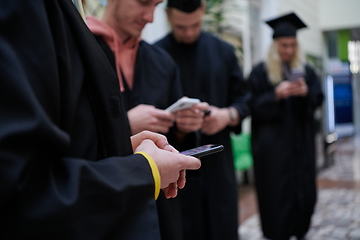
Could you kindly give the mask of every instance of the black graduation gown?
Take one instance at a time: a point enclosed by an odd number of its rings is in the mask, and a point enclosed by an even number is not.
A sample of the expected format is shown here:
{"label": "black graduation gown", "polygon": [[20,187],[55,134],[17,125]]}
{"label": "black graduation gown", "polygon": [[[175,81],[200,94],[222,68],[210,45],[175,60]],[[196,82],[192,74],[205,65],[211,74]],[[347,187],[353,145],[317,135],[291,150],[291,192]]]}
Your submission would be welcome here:
{"label": "black graduation gown", "polygon": [[[230,131],[240,132],[241,124],[233,128],[228,127],[216,134],[211,136],[201,135],[201,144],[216,143],[223,144],[225,148],[222,152],[202,158],[202,166],[200,176],[188,178],[186,188],[179,192],[182,204],[183,222],[185,236],[184,239],[225,239],[229,240],[238,239],[238,223],[237,188],[230,139],[229,135]],[[220,108],[232,106],[236,108],[242,118],[246,117],[248,113],[247,100],[247,88],[232,47],[228,44],[209,34],[202,32],[197,42],[187,45],[177,43],[171,33],[155,44],[165,49],[173,58],[180,68],[181,81],[184,93],[188,97],[198,98]]]}
{"label": "black graduation gown", "polygon": [[[164,109],[166,108],[183,96],[179,76],[179,71],[176,65],[172,59],[163,49],[150,45],[144,41],[140,41],[136,57],[133,87],[134,88],[130,91],[126,84],[127,89],[123,92],[124,102],[124,106],[127,111],[140,104],[145,104],[152,105],[160,109]],[[114,70],[115,70],[115,58],[113,52],[102,38],[96,35],[95,37],[108,59]]]}
{"label": "black graduation gown", "polygon": [[[180,82],[179,71],[173,59],[163,49],[149,44],[144,41],[140,41],[137,53],[135,65],[134,81],[132,90],[129,89],[125,80],[125,90],[123,93],[124,104],[127,111],[140,104],[146,104],[154,106],[159,109],[165,109],[177,100],[183,96],[182,91],[182,87]],[[181,240],[182,236],[180,203],[178,198],[172,199],[166,199],[162,191],[157,201],[161,236],[163,240]],[[166,135],[170,144],[176,148],[181,150],[190,148],[195,145],[196,138],[194,133],[188,134],[185,139],[184,143],[179,143],[175,135],[176,127],[172,127]],[[95,36],[98,42],[116,72],[115,59],[113,52],[103,39],[99,36]]]}
{"label": "black graduation gown", "polygon": [[0,226],[0,235],[2,239],[156,239],[160,239],[154,195],[154,180],[147,160],[141,154],[132,155],[129,126],[123,106],[117,78],[91,33],[82,20],[71,0],[2,0],[0,4],[0,172],[0,215],[3,220]]}
{"label": "black graduation gown", "polygon": [[252,93],[250,104],[252,117],[252,151],[254,162],[255,179],[262,226],[264,236],[271,239],[288,239],[293,235],[301,237],[305,235],[308,230],[316,199],[315,159],[314,128],[313,115],[316,107],[321,105],[323,97],[319,81],[315,73],[309,66],[305,67],[306,73],[305,77],[309,92],[306,97],[292,97],[278,101],[275,100],[274,86],[269,82],[264,62],[254,68],[249,78],[249,83]]}

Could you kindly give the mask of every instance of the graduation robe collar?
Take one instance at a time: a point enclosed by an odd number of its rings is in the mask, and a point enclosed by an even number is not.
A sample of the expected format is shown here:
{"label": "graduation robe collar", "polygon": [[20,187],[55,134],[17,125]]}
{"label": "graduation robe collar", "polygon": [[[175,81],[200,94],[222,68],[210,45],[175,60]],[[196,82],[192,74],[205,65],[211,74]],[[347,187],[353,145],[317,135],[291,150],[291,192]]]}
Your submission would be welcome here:
{"label": "graduation robe collar", "polygon": [[173,34],[173,32],[172,32],[169,34],[172,40],[173,41],[179,46],[186,49],[186,48],[190,49],[197,46],[204,34],[204,33],[205,32],[201,31],[197,39],[192,43],[191,44],[181,43],[176,40]]}

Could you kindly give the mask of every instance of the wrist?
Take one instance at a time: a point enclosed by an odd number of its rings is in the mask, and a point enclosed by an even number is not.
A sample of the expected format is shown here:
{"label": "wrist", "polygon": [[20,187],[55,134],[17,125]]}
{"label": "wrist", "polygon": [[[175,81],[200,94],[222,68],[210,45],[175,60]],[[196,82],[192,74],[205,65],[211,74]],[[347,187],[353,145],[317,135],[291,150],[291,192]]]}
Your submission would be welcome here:
{"label": "wrist", "polygon": [[159,170],[157,165],[150,155],[146,153],[141,151],[138,151],[133,154],[139,154],[143,155],[148,162],[149,165],[154,179],[154,199],[156,200],[158,197],[160,192],[161,184],[161,179]]}
{"label": "wrist", "polygon": [[281,99],[281,95],[279,89],[278,91],[278,87],[276,87],[274,91],[275,99],[277,101],[279,101]]}
{"label": "wrist", "polygon": [[236,109],[232,107],[231,107],[227,108],[227,109],[229,117],[229,121],[230,120],[228,125],[233,126],[237,124],[238,122],[239,117],[238,113]]}

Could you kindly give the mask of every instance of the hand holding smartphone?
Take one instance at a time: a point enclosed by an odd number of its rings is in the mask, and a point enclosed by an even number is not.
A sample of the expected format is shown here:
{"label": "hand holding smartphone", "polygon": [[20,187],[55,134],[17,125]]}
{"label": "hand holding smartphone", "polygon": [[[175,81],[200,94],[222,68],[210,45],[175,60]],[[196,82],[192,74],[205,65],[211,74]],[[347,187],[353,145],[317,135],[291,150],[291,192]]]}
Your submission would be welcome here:
{"label": "hand holding smartphone", "polygon": [[292,81],[296,81],[298,79],[303,77],[304,72],[303,68],[299,67],[293,67],[295,68],[291,68],[291,72],[290,79],[288,80]]}
{"label": "hand holding smartphone", "polygon": [[198,158],[215,153],[220,152],[224,149],[223,145],[217,144],[208,144],[206,145],[205,145],[191,149],[185,151],[179,152],[182,154],[195,157]]}

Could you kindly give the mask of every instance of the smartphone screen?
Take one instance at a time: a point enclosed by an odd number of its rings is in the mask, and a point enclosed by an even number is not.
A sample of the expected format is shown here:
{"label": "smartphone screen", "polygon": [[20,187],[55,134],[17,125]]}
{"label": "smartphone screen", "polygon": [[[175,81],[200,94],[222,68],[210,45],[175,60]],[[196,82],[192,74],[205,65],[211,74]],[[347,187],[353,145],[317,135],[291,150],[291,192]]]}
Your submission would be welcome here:
{"label": "smartphone screen", "polygon": [[186,155],[193,156],[198,158],[201,157],[215,153],[222,151],[224,149],[223,145],[217,144],[208,144],[196,148],[190,149],[179,153]]}
{"label": "smartphone screen", "polygon": [[291,68],[291,72],[290,81],[296,81],[298,79],[303,77],[304,72],[303,68],[295,67],[296,68]]}

